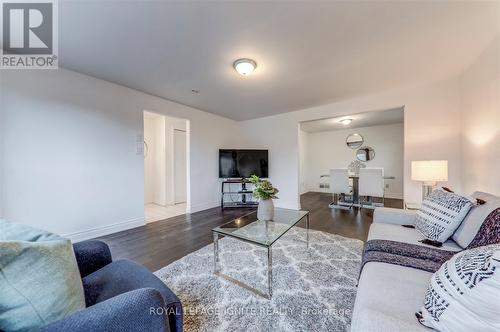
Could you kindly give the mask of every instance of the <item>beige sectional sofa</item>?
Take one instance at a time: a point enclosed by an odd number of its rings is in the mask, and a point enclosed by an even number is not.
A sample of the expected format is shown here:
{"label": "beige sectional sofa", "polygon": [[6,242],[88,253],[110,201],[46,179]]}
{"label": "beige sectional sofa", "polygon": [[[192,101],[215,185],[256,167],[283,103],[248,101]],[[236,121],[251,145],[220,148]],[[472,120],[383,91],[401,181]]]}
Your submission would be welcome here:
{"label": "beige sectional sofa", "polygon": [[[360,277],[351,326],[351,331],[355,332],[396,331],[431,331],[419,323],[415,317],[415,312],[420,311],[430,280],[432,273],[408,267],[378,262],[369,262],[364,267]],[[403,227],[400,225],[415,225],[416,211],[387,208],[377,208],[374,212],[374,220],[369,232],[368,240],[379,239],[428,246],[418,242],[424,238],[416,229]],[[462,234],[461,237],[473,238],[485,217],[496,207],[500,207],[500,197],[484,193],[476,192],[471,196],[487,200],[487,204],[474,207],[463,222],[469,224],[460,226],[459,230],[470,234]],[[440,249],[457,252],[464,249],[451,238]]]}

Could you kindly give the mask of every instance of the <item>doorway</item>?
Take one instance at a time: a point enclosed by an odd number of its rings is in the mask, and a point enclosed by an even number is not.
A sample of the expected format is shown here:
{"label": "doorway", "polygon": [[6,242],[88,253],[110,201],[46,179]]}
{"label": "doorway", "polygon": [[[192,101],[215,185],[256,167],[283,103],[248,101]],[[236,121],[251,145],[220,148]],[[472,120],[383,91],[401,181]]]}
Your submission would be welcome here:
{"label": "doorway", "polygon": [[[363,206],[370,208],[386,203],[403,206],[404,188],[404,106],[390,109],[366,112],[300,122],[298,126],[299,158],[299,194],[311,192],[332,194],[331,207],[340,209]],[[363,184],[360,180],[361,173],[365,174]]]}
{"label": "doorway", "polygon": [[187,135],[188,121],[184,119],[167,116],[147,111],[144,111],[144,195],[145,219],[147,223],[166,219],[186,213],[187,209],[188,184],[187,159],[188,139]]}

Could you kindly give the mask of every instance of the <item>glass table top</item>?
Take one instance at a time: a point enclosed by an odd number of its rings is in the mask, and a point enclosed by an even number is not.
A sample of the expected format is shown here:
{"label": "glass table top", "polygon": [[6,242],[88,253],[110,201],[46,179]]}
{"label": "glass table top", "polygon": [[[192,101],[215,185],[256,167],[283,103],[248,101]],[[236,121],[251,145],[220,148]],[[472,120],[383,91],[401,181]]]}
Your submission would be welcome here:
{"label": "glass table top", "polygon": [[274,219],[271,221],[262,221],[258,220],[256,211],[250,213],[213,229],[212,231],[225,236],[235,237],[247,241],[266,247],[270,246],[291,228],[308,215],[309,211],[303,211],[278,208],[274,208]]}

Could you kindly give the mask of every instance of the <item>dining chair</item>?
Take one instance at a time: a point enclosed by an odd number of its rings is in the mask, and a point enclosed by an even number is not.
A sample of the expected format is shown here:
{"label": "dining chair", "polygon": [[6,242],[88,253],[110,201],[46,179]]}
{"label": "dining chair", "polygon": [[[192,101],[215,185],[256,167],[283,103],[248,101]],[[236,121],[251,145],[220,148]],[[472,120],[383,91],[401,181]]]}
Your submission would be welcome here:
{"label": "dining chair", "polygon": [[[346,203],[346,195],[352,195],[352,189],[350,185],[349,179],[348,168],[338,168],[336,169],[330,169],[330,190],[333,195],[333,202],[330,206],[339,206],[339,201]],[[352,203],[349,207],[352,207]]]}
{"label": "dining chair", "polygon": [[[381,197],[383,200],[382,207],[384,204],[384,168],[362,168],[359,172],[359,196],[366,196],[369,204],[368,207],[373,208],[375,205],[373,201],[373,197]],[[361,207],[364,206],[362,201],[360,199]]]}

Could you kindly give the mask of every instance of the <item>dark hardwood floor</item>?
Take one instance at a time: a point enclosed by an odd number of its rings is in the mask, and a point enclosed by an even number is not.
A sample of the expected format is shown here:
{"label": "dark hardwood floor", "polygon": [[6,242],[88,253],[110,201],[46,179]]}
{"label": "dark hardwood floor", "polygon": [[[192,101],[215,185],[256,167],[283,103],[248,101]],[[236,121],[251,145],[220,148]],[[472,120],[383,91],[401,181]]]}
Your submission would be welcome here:
{"label": "dark hardwood floor", "polygon": [[[112,234],[99,238],[110,246],[114,259],[127,258],[142,264],[153,272],[188,254],[199,249],[208,244],[212,243],[211,229],[215,227],[252,211],[251,209],[226,209],[222,211],[219,207],[207,210],[179,216],[151,223],[143,226]],[[332,198],[331,194],[325,193],[309,192],[301,196],[302,209],[310,211],[310,225],[312,229],[333,233],[348,237],[366,240],[369,227],[372,221],[373,211],[366,209],[339,210],[328,208]],[[385,199],[385,205],[389,207],[403,208],[402,200],[394,199]]]}
{"label": "dark hardwood floor", "polygon": [[[349,210],[337,209],[331,209],[327,206],[332,202],[332,195],[328,193],[309,192],[301,196],[301,209],[310,211],[311,218],[310,221],[310,227],[313,229],[336,234],[347,237],[359,239],[365,241],[367,237],[369,228],[372,222],[373,210],[354,208]],[[399,199],[391,199],[385,198],[385,207],[403,208],[403,201]]]}

